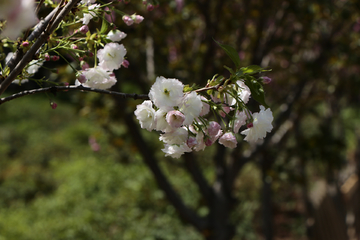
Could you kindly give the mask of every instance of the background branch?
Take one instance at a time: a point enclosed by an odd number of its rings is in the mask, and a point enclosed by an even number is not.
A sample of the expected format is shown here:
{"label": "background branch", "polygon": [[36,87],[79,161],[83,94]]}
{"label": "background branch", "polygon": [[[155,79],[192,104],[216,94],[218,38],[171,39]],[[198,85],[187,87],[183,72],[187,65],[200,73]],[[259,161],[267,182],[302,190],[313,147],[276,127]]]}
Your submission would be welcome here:
{"label": "background branch", "polygon": [[58,92],[71,90],[75,90],[89,92],[95,92],[105,94],[115,95],[119,97],[124,99],[127,98],[138,99],[142,99],[146,100],[149,99],[148,95],[142,94],[128,93],[124,93],[106,90],[91,88],[85,87],[81,85],[79,86],[72,85],[70,86],[56,86],[44,88],[29,90],[17,93],[7,97],[1,98],[0,99],[0,105],[11,100],[25,96],[40,93],[46,92],[50,92],[54,94],[55,96],[56,92]]}

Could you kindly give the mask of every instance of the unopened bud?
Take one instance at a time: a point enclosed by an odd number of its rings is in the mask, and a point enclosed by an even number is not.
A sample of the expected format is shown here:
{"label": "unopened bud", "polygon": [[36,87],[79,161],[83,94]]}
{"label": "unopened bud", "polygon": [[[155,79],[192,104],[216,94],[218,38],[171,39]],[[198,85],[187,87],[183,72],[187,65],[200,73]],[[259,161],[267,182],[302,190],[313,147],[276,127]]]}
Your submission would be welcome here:
{"label": "unopened bud", "polygon": [[29,46],[29,42],[25,41],[22,43],[23,48],[24,47],[28,47]]}
{"label": "unopened bud", "polygon": [[153,11],[154,10],[154,6],[152,4],[148,4],[147,7],[148,12],[149,11]]}
{"label": "unopened bud", "polygon": [[260,78],[262,78],[264,84],[268,84],[273,80],[270,78],[265,76]]}
{"label": "unopened bud", "polygon": [[207,146],[211,146],[213,143],[213,141],[210,141],[212,140],[208,138],[205,142],[206,147]]}
{"label": "unopened bud", "polygon": [[189,148],[191,148],[197,145],[198,143],[196,139],[196,138],[191,136],[191,138],[190,136],[187,140],[187,144]]}
{"label": "unopened bud", "polygon": [[139,15],[132,15],[132,18],[136,24],[138,24],[142,22],[144,18],[145,17],[143,17]]}
{"label": "unopened bud", "polygon": [[83,74],[82,74],[77,77],[79,78],[77,78],[80,83],[85,83],[87,80],[85,75]]}
{"label": "unopened bud", "polygon": [[247,128],[252,128],[253,127],[253,123],[251,122],[247,124]]}
{"label": "unopened bud", "polygon": [[126,15],[124,15],[122,19],[123,19],[123,20],[126,24],[127,25],[129,26],[133,24],[134,22],[134,21],[130,16]]}
{"label": "unopened bud", "polygon": [[122,66],[126,68],[128,68],[130,64],[128,60],[124,59],[122,63]]}
{"label": "unopened bud", "polygon": [[86,25],[82,25],[84,26],[80,27],[79,31],[84,34],[86,34],[89,30],[88,26]]}
{"label": "unopened bud", "polygon": [[46,53],[44,57],[45,57],[45,61],[50,61],[50,57],[49,54]]}
{"label": "unopened bud", "polygon": [[81,70],[85,70],[89,68],[90,68],[89,64],[86,62],[84,62],[81,67],[83,69]]}
{"label": "unopened bud", "polygon": [[50,105],[52,109],[56,109],[57,108],[57,104],[55,102],[51,102]]}
{"label": "unopened bud", "polygon": [[53,61],[57,61],[61,58],[59,56],[55,55],[53,56],[51,56],[51,60]]}

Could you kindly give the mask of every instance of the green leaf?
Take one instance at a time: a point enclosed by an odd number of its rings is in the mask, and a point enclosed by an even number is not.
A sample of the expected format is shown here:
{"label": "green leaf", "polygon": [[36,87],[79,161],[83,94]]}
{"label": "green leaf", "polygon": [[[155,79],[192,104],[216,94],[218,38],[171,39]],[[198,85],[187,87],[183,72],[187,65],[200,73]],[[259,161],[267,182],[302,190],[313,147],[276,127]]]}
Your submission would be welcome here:
{"label": "green leaf", "polygon": [[263,68],[262,68],[259,66],[255,65],[251,65],[251,66],[241,68],[242,73],[245,74],[253,74],[261,72],[263,72]]}
{"label": "green leaf", "polygon": [[256,81],[255,82],[253,77],[248,77],[246,78],[245,79],[245,83],[249,88],[251,92],[251,97],[259,103],[265,107],[267,108],[270,107],[266,104],[265,99],[264,91],[262,85]]}
{"label": "green leaf", "polygon": [[100,29],[100,34],[104,34],[108,30],[109,26],[108,22],[105,20],[103,20],[102,22],[101,31]]}
{"label": "green leaf", "polygon": [[240,59],[237,51],[231,46],[219,43],[218,41],[214,40],[225,52],[231,59],[234,63],[237,69],[238,68],[240,67]]}

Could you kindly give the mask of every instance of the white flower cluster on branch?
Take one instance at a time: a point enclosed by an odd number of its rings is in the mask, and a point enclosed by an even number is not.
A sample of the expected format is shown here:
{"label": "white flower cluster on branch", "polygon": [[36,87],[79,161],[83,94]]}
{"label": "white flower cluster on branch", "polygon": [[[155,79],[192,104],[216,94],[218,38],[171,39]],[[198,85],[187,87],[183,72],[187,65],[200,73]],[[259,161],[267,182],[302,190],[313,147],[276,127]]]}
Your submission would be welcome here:
{"label": "white flower cluster on branch", "polygon": [[[155,130],[160,132],[160,141],[164,142],[164,149],[162,149],[166,156],[170,156],[174,158],[178,158],[186,152],[197,151],[203,150],[217,141],[226,147],[231,148],[236,148],[238,140],[236,139],[236,135],[242,126],[246,125],[247,129],[240,133],[247,136],[243,140],[254,143],[266,136],[266,133],[271,131],[273,118],[271,110],[260,106],[260,112],[251,114],[245,104],[248,102],[252,92],[242,80],[238,80],[233,84],[228,84],[226,87],[218,86],[184,92],[185,87],[182,82],[176,79],[169,79],[162,77],[158,77],[151,88],[149,94],[150,99],[137,106],[135,113],[136,118],[139,120],[141,127],[150,131]],[[215,118],[216,121],[211,121],[210,118]]]}

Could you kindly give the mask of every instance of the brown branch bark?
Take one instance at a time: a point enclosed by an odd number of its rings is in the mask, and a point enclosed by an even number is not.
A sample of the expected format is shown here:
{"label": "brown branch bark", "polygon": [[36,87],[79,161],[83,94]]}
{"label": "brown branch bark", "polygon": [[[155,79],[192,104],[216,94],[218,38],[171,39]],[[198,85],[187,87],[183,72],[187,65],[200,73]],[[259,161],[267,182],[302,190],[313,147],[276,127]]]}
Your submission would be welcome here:
{"label": "brown branch bark", "polygon": [[115,95],[123,99],[127,98],[148,100],[149,99],[148,95],[142,94],[128,93],[124,93],[106,90],[91,88],[85,87],[81,85],[79,86],[70,85],[72,86],[56,86],[44,88],[29,90],[17,93],[7,97],[1,98],[0,99],[0,105],[4,103],[15,99],[18,98],[39,93],[49,92],[54,94],[54,95],[58,92],[64,91],[75,90],[85,92],[98,92],[96,93]]}

